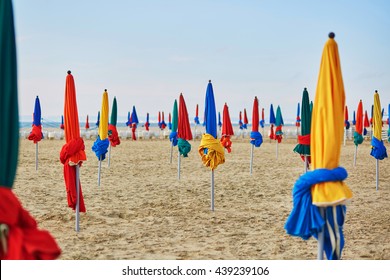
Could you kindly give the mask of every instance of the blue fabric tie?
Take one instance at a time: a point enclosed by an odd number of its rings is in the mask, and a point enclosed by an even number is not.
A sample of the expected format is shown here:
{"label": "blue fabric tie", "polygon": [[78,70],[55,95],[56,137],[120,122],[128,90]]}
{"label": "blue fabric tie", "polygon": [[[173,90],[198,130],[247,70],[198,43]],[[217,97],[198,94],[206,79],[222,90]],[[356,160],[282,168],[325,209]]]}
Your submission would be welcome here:
{"label": "blue fabric tie", "polygon": [[[325,219],[322,217],[318,207],[312,204],[311,187],[316,184],[325,182],[336,181],[343,181],[348,175],[346,170],[342,167],[338,167],[332,170],[324,169],[317,169],[306,173],[297,180],[293,188],[293,208],[288,218],[284,227],[288,234],[294,236],[298,236],[305,240],[313,236],[318,239],[318,234],[324,228],[324,249],[328,260],[335,259],[339,259],[344,245],[344,238],[342,229],[346,210],[345,205],[341,205],[324,207],[326,211],[325,215]],[[340,235],[339,244],[339,251],[333,246],[330,237],[331,235],[336,237]],[[331,226],[331,230],[326,226],[324,227],[325,223]],[[336,219],[337,225],[335,224]]]}
{"label": "blue fabric tie", "polygon": [[377,138],[373,137],[371,141],[372,149],[370,155],[371,155],[377,159],[382,160],[387,157],[387,153],[386,148],[382,140],[378,140]]}
{"label": "blue fabric tie", "polygon": [[109,139],[107,138],[103,140],[101,140],[99,134],[98,136],[92,147],[92,151],[94,151],[96,156],[97,156],[98,160],[104,160],[107,152],[108,150],[109,143]]}
{"label": "blue fabric tie", "polygon": [[172,142],[172,146],[176,146],[178,142],[177,133],[176,131],[172,131],[169,136],[170,141]]}
{"label": "blue fabric tie", "polygon": [[263,142],[263,139],[261,133],[257,131],[251,132],[250,135],[250,139],[251,137],[250,143],[256,147],[260,147]]}

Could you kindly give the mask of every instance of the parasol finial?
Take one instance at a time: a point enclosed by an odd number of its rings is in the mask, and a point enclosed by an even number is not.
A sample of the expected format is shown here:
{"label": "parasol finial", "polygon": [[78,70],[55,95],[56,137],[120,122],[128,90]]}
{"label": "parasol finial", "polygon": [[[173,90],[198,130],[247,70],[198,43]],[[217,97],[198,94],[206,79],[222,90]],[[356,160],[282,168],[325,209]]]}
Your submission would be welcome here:
{"label": "parasol finial", "polygon": [[211,80],[209,80],[209,83],[211,83]]}
{"label": "parasol finial", "polygon": [[305,86],[304,90],[307,91],[307,88]]}
{"label": "parasol finial", "polygon": [[377,89],[376,91],[375,89],[375,93],[378,93]]}
{"label": "parasol finial", "polygon": [[71,71],[69,70],[68,69],[67,74],[71,74]]}
{"label": "parasol finial", "polygon": [[103,90],[106,92],[107,92],[107,89]]}
{"label": "parasol finial", "polygon": [[335,33],[334,32],[330,32],[328,36],[330,37],[328,38],[334,39],[335,35]]}

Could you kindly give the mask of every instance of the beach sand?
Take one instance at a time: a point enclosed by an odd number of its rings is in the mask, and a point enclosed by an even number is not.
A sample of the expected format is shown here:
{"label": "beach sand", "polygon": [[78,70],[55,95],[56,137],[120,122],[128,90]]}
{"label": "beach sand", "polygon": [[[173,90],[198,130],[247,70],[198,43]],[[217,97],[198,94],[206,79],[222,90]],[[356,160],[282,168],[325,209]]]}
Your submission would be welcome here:
{"label": "beach sand", "polygon": [[[317,241],[313,238],[307,241],[285,234],[284,225],[292,207],[292,187],[304,170],[300,157],[292,151],[296,144],[296,139],[285,139],[278,146],[278,159],[276,159],[276,143],[265,138],[261,147],[254,150],[253,175],[249,173],[250,151],[249,138],[233,138],[232,152],[226,155],[226,162],[215,169],[215,212],[210,211],[210,185],[211,171],[202,165],[198,152],[199,140],[191,141],[192,149],[188,158],[181,158],[181,179],[177,180],[177,148],[174,148],[173,161],[170,165],[170,140],[155,139],[131,141],[123,139],[120,145],[112,149],[110,168],[103,160],[101,175],[101,187],[97,186],[98,161],[91,149],[94,140],[85,140],[87,159],[81,168],[81,181],[87,212],[80,215],[80,232],[75,232],[75,213],[67,204],[62,165],[59,160],[59,153],[65,140],[42,140],[39,144],[39,169],[35,172],[35,144],[25,139],[20,140],[19,162],[16,179],[13,188],[23,205],[36,219],[40,228],[50,231],[62,249],[61,259],[192,259],[236,259],[265,260],[316,259]],[[340,165],[346,168],[349,174],[346,183],[352,190],[354,195],[348,206],[344,228],[345,240],[343,259],[359,260],[390,259],[390,163],[388,158],[379,162],[379,191],[375,190],[375,160],[370,154],[370,143],[367,139],[358,149],[357,166],[353,167],[354,145],[350,139],[342,147]],[[388,152],[390,147],[386,141]]]}

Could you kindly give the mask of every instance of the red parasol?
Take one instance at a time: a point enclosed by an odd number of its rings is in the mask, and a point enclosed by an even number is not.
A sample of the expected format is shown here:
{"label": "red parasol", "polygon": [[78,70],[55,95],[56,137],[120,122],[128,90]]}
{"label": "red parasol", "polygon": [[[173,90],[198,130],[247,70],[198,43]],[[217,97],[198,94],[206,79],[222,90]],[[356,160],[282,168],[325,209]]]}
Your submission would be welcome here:
{"label": "red parasol", "polygon": [[248,120],[246,109],[244,107],[244,126],[243,126],[246,130],[247,128],[247,124],[249,123]]}
{"label": "red parasol", "polygon": [[79,198],[79,212],[86,212],[82,192],[81,185],[79,180],[76,181],[76,168],[81,166],[82,162],[86,160],[85,148],[83,139],[80,136],[77,105],[75,85],[73,77],[69,70],[66,78],[65,95],[64,118],[65,127],[64,131],[65,135],[66,143],[62,148],[60,155],[61,162],[64,166],[64,176],[67,194],[68,206],[75,210],[76,210],[77,198],[77,193],[76,184],[78,184],[80,189]]}
{"label": "red parasol", "polygon": [[90,127],[89,124],[89,119],[88,114],[86,118],[85,128],[87,131]]}
{"label": "red parasol", "polygon": [[221,143],[223,147],[227,149],[228,153],[232,152],[231,151],[231,147],[232,143],[230,139],[230,136],[234,135],[234,133],[231,121],[227,104],[225,103],[223,110],[222,130],[222,136],[220,140]]}
{"label": "red parasol", "polygon": [[188,141],[188,140],[192,140],[192,134],[190,126],[188,114],[186,104],[182,93],[181,92],[179,100],[178,125],[178,138],[184,139]]}

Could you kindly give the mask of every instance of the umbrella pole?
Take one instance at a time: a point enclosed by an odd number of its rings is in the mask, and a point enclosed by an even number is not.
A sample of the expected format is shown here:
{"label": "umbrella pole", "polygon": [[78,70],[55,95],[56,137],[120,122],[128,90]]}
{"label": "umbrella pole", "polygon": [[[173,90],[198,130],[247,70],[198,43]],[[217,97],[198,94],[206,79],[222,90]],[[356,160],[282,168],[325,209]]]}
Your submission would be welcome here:
{"label": "umbrella pole", "polygon": [[76,165],[76,201],[76,208],[75,227],[75,231],[78,232],[79,232],[79,217],[80,199],[80,193],[79,176],[79,165]]}
{"label": "umbrella pole", "polygon": [[250,173],[252,176],[253,162],[253,157],[254,145],[251,145],[251,150],[250,165]]}
{"label": "umbrella pole", "polygon": [[379,179],[379,161],[380,160],[376,159],[376,191],[378,191],[379,185],[378,187]]}
{"label": "umbrella pole", "polygon": [[299,134],[298,127],[297,125],[296,129],[297,143],[299,143],[299,137],[298,139]]}
{"label": "umbrella pole", "polygon": [[[317,260],[323,260],[324,258],[323,252],[324,250],[324,230],[325,224],[321,229],[321,230],[318,234],[318,249]],[[326,220],[325,215],[325,208],[323,207],[319,207],[320,214],[323,219]]]}
{"label": "umbrella pole", "polygon": [[194,131],[194,135],[193,140],[195,143],[195,140],[197,136],[197,124],[195,124]]}
{"label": "umbrella pole", "polygon": [[101,164],[102,160],[101,162],[102,157],[100,155],[98,166],[98,185],[100,188],[100,184],[101,170]]}
{"label": "umbrella pole", "polygon": [[171,145],[170,154],[170,163],[172,163],[173,151],[173,144]]}
{"label": "umbrella pole", "polygon": [[178,150],[178,180],[180,180],[180,164],[181,158],[180,157],[180,153]]}
{"label": "umbrella pole", "polygon": [[108,157],[108,167],[110,167],[110,162],[111,148],[111,144],[109,144]]}
{"label": "umbrella pole", "polygon": [[355,148],[354,161],[354,166],[356,166],[357,150],[358,146],[356,144]]}
{"label": "umbrella pole", "polygon": [[214,211],[214,170],[212,170],[211,173],[211,211]]}
{"label": "umbrella pole", "polygon": [[346,128],[344,128],[344,147],[346,144]]}
{"label": "umbrella pole", "polygon": [[35,169],[37,172],[38,168],[38,141],[36,144],[36,148],[35,163]]}

